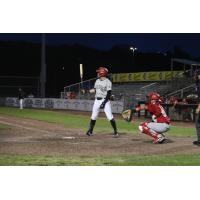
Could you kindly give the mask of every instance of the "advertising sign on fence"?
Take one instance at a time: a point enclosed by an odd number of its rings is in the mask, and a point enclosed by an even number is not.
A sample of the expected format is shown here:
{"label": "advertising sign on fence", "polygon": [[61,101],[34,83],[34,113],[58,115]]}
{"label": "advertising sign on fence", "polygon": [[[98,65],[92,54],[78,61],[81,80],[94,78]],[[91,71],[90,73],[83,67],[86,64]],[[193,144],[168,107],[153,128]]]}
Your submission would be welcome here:
{"label": "advertising sign on fence", "polygon": [[[24,107],[31,108],[37,108],[56,109],[76,110],[79,111],[92,111],[92,109],[94,101],[93,100],[89,100],[69,99],[65,99],[45,98],[25,98],[24,101]],[[113,113],[120,113],[122,112],[124,107],[124,103],[119,101],[111,101],[112,109]],[[19,107],[19,102],[18,98],[7,97],[5,100],[5,104],[6,106],[10,106]]]}
{"label": "advertising sign on fence", "polygon": [[135,82],[152,81],[164,81],[169,80],[173,77],[177,77],[179,74],[179,77],[183,76],[183,71],[164,71],[160,72],[147,72],[129,73],[124,73],[112,74],[112,78],[114,83],[125,82]]}

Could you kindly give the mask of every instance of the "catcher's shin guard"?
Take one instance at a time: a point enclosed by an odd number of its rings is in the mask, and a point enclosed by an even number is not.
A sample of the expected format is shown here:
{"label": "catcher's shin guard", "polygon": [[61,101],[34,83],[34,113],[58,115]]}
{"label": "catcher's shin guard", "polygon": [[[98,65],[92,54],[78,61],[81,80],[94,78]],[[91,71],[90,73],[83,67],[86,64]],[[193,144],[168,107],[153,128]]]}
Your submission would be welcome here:
{"label": "catcher's shin guard", "polygon": [[140,124],[139,129],[141,132],[154,138],[154,140],[157,140],[158,138],[158,132],[157,134],[154,130],[153,132],[147,125],[149,124],[146,122],[144,122]]}

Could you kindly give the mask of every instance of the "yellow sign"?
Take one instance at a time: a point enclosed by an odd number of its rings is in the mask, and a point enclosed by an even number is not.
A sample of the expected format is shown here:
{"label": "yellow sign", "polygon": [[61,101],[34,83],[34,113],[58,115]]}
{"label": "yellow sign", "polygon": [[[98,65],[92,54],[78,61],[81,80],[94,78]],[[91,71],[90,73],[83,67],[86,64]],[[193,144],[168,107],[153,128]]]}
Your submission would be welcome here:
{"label": "yellow sign", "polygon": [[172,71],[174,72],[168,71],[162,71],[158,72],[148,72],[130,73],[124,73],[114,74],[112,75],[113,81],[113,82],[117,83],[118,82],[135,82],[152,81],[164,81],[172,79],[170,78],[180,77],[178,78],[183,77],[183,71]]}

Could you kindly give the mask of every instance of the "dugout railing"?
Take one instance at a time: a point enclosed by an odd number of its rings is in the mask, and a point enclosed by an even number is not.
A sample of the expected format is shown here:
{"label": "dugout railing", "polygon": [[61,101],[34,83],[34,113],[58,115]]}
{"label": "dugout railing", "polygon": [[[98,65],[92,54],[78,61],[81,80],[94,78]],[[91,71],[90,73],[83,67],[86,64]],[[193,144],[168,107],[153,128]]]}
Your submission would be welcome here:
{"label": "dugout railing", "polygon": [[[67,86],[65,86],[63,90],[60,94],[60,98],[62,99],[66,99],[70,98],[70,94],[73,93],[74,93],[77,99],[88,99],[88,100],[92,99],[94,95],[92,95],[87,91],[93,88],[96,80],[97,80],[97,77],[84,81],[80,82]],[[108,77],[111,81],[112,79],[112,74],[110,74],[109,73]],[[82,93],[82,92],[84,89],[85,93]]]}
{"label": "dugout railing", "polygon": [[196,85],[194,84],[192,84],[186,87],[175,91],[164,96],[167,98],[169,98],[171,96],[175,96],[181,98],[185,97],[183,96],[191,95],[191,93],[196,93]]}

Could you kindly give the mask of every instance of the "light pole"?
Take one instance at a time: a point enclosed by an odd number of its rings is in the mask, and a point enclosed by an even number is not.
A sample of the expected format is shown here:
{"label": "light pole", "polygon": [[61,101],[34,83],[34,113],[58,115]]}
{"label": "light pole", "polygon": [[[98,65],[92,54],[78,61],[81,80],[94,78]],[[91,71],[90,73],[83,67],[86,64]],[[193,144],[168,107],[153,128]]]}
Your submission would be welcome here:
{"label": "light pole", "polygon": [[133,53],[133,57],[134,56],[134,52],[138,49],[135,47],[131,46],[130,49]]}
{"label": "light pole", "polygon": [[41,85],[40,92],[41,98],[45,98],[46,81],[46,44],[45,33],[43,33],[41,39],[41,65],[40,80]]}
{"label": "light pole", "polygon": [[130,46],[129,50],[130,48],[130,52],[131,50],[133,54],[133,67],[135,65],[135,61],[134,54],[137,49],[136,47]]}

